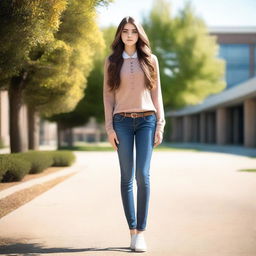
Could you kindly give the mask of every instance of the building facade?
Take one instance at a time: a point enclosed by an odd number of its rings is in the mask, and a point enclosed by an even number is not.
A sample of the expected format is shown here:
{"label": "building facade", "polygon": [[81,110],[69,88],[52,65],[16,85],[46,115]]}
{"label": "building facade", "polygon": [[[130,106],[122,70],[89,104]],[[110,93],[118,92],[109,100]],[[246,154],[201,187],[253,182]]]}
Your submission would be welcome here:
{"label": "building facade", "polygon": [[170,141],[177,142],[189,142],[210,143],[222,145],[228,144],[237,145],[241,145],[247,147],[256,147],[256,28],[234,28],[236,27],[228,28],[223,27],[219,28],[210,28],[210,34],[215,35],[219,46],[219,58],[223,58],[226,62],[226,69],[225,78],[228,86],[218,94],[212,95],[205,99],[202,103],[175,111],[168,111],[165,117],[170,119],[171,127]]}

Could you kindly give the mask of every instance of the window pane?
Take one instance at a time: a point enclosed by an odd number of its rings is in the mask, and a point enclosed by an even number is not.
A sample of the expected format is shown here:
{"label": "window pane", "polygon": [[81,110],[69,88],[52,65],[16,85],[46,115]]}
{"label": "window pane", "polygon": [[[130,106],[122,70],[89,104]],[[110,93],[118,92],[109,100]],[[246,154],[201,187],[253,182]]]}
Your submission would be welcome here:
{"label": "window pane", "polygon": [[228,88],[240,83],[249,79],[249,45],[245,44],[221,44],[220,47],[219,53],[219,57],[225,59],[226,63],[226,73],[225,75],[227,84],[227,88]]}

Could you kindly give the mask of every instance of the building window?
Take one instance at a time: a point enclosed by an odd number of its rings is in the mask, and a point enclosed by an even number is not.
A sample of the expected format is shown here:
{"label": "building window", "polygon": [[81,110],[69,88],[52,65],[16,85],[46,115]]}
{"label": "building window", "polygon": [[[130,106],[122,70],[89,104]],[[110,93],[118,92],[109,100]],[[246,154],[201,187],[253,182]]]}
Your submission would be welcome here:
{"label": "building window", "polygon": [[227,84],[227,88],[231,87],[244,81],[245,81],[250,78],[250,64],[249,49],[249,45],[247,44],[221,44],[220,46],[219,57],[225,59],[226,63],[226,73],[225,75]]}

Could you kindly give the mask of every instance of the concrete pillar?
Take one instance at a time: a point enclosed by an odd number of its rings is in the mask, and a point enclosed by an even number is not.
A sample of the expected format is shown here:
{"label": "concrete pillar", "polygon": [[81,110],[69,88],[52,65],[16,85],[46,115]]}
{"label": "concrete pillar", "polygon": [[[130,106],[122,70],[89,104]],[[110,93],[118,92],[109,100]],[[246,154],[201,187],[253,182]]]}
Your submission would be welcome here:
{"label": "concrete pillar", "polygon": [[228,123],[227,125],[228,119],[228,112],[227,108],[221,107],[216,110],[217,119],[216,126],[216,134],[217,144],[223,145],[227,143],[228,143],[227,130]]}
{"label": "concrete pillar", "polygon": [[244,102],[244,146],[247,147],[256,147],[256,99],[246,99]]}
{"label": "concrete pillar", "polygon": [[191,129],[192,124],[192,120],[191,116],[188,115],[183,117],[183,142],[191,142],[192,138],[192,127]]}
{"label": "concrete pillar", "polygon": [[199,117],[200,121],[199,121],[200,123],[199,124],[200,126],[199,131],[200,129],[199,140],[200,143],[204,143],[208,142],[206,140],[206,112],[201,112]]}

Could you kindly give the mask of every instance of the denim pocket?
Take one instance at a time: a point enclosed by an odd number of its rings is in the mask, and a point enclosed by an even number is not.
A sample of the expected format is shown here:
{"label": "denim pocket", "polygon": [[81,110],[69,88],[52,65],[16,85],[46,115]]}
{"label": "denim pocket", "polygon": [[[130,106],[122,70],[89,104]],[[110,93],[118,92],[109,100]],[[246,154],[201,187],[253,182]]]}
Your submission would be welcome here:
{"label": "denim pocket", "polygon": [[113,121],[116,122],[122,122],[120,121],[124,120],[125,116],[124,116],[120,114],[115,114],[113,117]]}
{"label": "denim pocket", "polygon": [[149,122],[155,122],[156,120],[156,115],[154,114],[150,115],[148,115],[143,117],[144,121]]}

